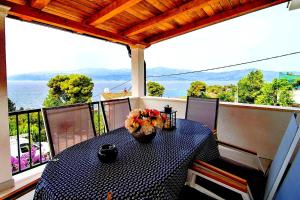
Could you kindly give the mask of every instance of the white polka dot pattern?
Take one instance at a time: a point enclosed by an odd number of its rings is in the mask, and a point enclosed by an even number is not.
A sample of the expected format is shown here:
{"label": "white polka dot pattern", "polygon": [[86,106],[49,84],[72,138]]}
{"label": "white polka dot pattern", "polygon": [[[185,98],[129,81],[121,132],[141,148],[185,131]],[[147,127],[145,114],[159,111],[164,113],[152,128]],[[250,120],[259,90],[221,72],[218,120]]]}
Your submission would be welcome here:
{"label": "white polka dot pattern", "polygon": [[[177,124],[177,129],[170,131],[164,131],[158,130],[156,136],[151,143],[146,144],[138,143],[128,132],[124,127],[113,131],[103,136],[99,136],[76,145],[65,150],[56,156],[54,160],[49,162],[45,169],[41,179],[36,188],[34,199],[73,199],[107,199],[107,192],[112,192],[112,196],[114,200],[119,199],[176,199],[185,182],[188,168],[194,157],[206,161],[217,158],[219,154],[216,143],[211,133],[210,129],[197,122],[178,119]],[[100,146],[108,143],[115,144],[118,149],[118,157],[114,163],[103,163],[98,159],[97,154]]]}

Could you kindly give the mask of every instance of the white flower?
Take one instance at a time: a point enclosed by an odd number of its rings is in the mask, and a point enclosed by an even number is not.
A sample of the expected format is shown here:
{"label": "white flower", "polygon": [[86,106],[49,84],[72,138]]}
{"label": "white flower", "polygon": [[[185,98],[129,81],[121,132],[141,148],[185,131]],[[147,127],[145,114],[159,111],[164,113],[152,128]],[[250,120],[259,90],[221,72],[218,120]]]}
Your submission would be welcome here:
{"label": "white flower", "polygon": [[163,126],[163,122],[161,118],[162,117],[156,117],[158,118],[153,121],[154,126],[158,128],[162,128]]}
{"label": "white flower", "polygon": [[140,109],[136,109],[132,111],[131,111],[128,116],[128,118],[139,116],[142,110]]}
{"label": "white flower", "polygon": [[146,124],[142,126],[141,128],[141,132],[142,132],[146,135],[150,135],[153,131],[154,133],[154,128],[155,130],[154,126],[153,126],[150,124]]}

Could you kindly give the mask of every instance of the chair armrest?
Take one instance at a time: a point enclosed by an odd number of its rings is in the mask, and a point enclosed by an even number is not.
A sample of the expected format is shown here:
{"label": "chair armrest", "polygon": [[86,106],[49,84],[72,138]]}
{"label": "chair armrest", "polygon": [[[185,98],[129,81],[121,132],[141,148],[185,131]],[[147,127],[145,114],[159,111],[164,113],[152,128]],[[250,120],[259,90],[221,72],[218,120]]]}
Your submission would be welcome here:
{"label": "chair armrest", "polygon": [[194,165],[199,166],[201,167],[217,173],[221,175],[231,179],[242,184],[247,184],[247,181],[244,179],[230,173],[214,166],[207,163],[199,160],[195,160],[194,163]]}
{"label": "chair armrest", "polygon": [[259,163],[261,167],[261,172],[262,170],[264,174],[267,175],[269,171],[272,161],[272,160],[266,158],[260,157],[258,157]]}
{"label": "chair armrest", "polygon": [[222,157],[232,160],[239,163],[243,164],[261,171],[265,173],[266,171],[266,162],[263,162],[262,164],[262,160],[261,160],[256,152],[245,149],[242,148],[237,146],[226,143],[225,142],[217,141],[219,145],[219,150]]}
{"label": "chair armrest", "polygon": [[241,151],[243,151],[247,153],[252,154],[257,156],[257,152],[252,151],[247,149],[242,148],[238,146],[234,145],[224,142],[217,140],[218,145],[220,145],[231,148]]}
{"label": "chair armrest", "polygon": [[201,164],[198,162],[192,165],[191,169],[200,174],[195,174],[200,176],[202,175],[217,182],[224,184],[243,192],[247,193],[248,191],[248,184],[246,180],[232,174],[220,169],[206,163],[200,161]]}

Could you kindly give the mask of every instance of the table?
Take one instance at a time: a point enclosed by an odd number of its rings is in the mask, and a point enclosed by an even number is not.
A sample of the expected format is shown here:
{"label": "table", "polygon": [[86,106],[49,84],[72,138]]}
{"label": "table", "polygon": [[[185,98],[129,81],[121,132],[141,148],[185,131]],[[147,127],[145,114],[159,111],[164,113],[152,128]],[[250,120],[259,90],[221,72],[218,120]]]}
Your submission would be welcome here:
{"label": "table", "polygon": [[[142,144],[136,141],[128,132],[125,128],[121,128],[91,139],[71,147],[56,155],[53,160],[48,163],[36,188],[34,199],[107,199],[107,192],[112,192],[113,199],[176,199],[186,180],[188,168],[192,161],[195,157],[204,161],[209,161],[219,156],[217,145],[209,128],[197,122],[181,119],[177,119],[177,130],[169,131],[158,130],[156,136],[152,142],[147,144]],[[97,154],[100,146],[108,143],[115,144],[119,151],[117,159],[114,163],[103,163],[98,159]]]}

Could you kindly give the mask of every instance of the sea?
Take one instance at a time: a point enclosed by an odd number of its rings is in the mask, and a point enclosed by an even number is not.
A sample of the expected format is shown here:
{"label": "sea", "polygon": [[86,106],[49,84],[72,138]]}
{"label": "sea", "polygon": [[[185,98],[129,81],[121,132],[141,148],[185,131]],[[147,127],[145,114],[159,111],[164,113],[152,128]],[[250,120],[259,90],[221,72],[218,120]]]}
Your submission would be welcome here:
{"label": "sea", "polygon": [[[48,91],[47,81],[8,81],[8,95],[11,100],[16,104],[18,110],[21,106],[25,109],[30,109],[41,108],[44,100],[46,98]],[[126,81],[108,81],[94,81],[93,97],[93,101],[99,101],[100,95],[104,90],[105,88],[109,88],[111,92],[116,92],[121,91],[125,89],[130,90],[131,88],[131,83],[122,84]],[[186,96],[188,87],[189,88],[191,81],[157,81],[165,87],[164,97],[181,97]],[[235,84],[235,81],[205,81],[209,85],[220,85]]]}

